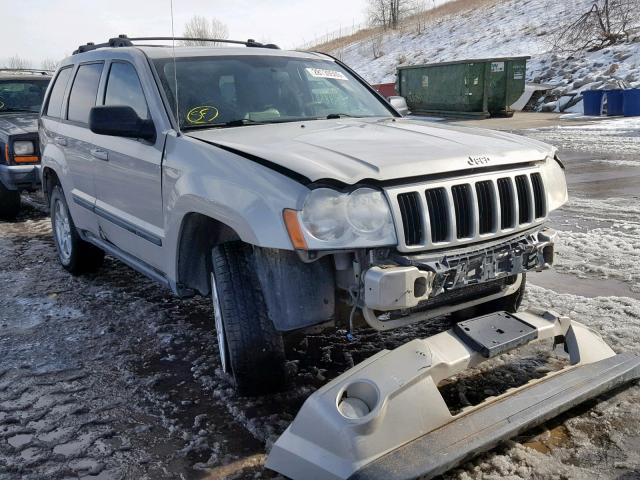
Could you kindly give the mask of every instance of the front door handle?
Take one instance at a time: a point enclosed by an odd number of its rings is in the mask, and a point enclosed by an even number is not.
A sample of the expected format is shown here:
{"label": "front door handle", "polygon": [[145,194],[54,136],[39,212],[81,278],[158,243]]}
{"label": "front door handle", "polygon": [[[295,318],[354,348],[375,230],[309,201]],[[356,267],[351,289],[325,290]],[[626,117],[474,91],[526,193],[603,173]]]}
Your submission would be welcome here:
{"label": "front door handle", "polygon": [[67,145],[67,141],[65,137],[56,137],[55,136],[54,141],[57,145],[63,146],[65,146]]}
{"label": "front door handle", "polygon": [[104,150],[98,149],[91,149],[91,154],[94,158],[105,161],[108,161],[108,152]]}

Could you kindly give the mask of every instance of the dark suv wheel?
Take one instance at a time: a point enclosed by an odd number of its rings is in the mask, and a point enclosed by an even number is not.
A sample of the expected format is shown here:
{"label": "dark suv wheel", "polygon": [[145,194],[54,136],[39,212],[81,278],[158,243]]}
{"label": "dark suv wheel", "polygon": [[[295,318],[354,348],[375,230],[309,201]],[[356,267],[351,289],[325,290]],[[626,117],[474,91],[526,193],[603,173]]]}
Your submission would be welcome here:
{"label": "dark suv wheel", "polygon": [[285,352],[282,336],[275,330],[273,323],[269,317],[260,283],[253,263],[253,247],[241,242],[231,242],[220,245],[213,249],[212,293],[218,342],[223,369],[232,376],[238,392],[243,395],[256,395],[274,392],[282,389],[286,383]]}
{"label": "dark suv wheel", "polygon": [[8,190],[0,181],[0,219],[9,220],[13,220],[19,214],[21,203],[19,190]]}
{"label": "dark suv wheel", "polygon": [[73,222],[62,190],[58,184],[53,189],[50,200],[51,221],[54,241],[60,262],[64,268],[73,274],[87,273],[96,271],[102,265],[104,258],[104,251],[81,239]]}

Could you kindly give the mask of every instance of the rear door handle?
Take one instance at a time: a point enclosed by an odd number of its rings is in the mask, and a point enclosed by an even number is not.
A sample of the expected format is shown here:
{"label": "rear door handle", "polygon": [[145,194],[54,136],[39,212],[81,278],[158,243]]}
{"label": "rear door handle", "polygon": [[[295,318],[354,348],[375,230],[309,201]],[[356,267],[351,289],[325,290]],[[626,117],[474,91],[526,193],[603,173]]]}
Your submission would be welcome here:
{"label": "rear door handle", "polygon": [[104,150],[98,149],[91,149],[91,154],[94,158],[105,161],[108,161],[108,152]]}
{"label": "rear door handle", "polygon": [[67,145],[67,141],[65,137],[56,137],[55,136],[54,141],[57,145],[63,146],[65,146]]}

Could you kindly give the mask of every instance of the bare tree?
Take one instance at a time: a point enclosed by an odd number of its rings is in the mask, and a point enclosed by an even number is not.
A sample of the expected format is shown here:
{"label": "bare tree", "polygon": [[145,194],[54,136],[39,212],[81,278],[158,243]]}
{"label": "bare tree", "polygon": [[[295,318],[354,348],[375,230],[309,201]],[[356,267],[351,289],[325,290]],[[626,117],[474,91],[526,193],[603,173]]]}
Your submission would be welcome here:
{"label": "bare tree", "polygon": [[400,24],[401,20],[416,12],[417,0],[368,0],[368,10],[367,10],[369,22],[372,26],[378,26],[387,29],[387,28],[396,29]]}
{"label": "bare tree", "polygon": [[56,70],[58,66],[59,62],[50,58],[46,58],[48,59],[44,59],[41,63],[41,67],[43,70],[52,71]]}
{"label": "bare tree", "polygon": [[23,69],[30,68],[32,63],[28,60],[24,58],[17,55],[13,55],[15,56],[10,57],[8,63],[8,68],[15,69]]}
{"label": "bare tree", "polygon": [[553,46],[559,50],[574,52],[584,50],[595,51],[620,42],[629,40],[630,34],[640,26],[640,0],[596,0],[589,10],[581,15],[575,20],[561,27],[554,33]]}
{"label": "bare tree", "polygon": [[[206,17],[198,15],[194,15],[186,24],[184,29],[183,36],[190,38],[227,39],[229,34],[227,25],[215,18],[208,21]],[[210,45],[213,43],[196,40],[186,40],[181,42],[182,45],[189,46],[203,46]]]}

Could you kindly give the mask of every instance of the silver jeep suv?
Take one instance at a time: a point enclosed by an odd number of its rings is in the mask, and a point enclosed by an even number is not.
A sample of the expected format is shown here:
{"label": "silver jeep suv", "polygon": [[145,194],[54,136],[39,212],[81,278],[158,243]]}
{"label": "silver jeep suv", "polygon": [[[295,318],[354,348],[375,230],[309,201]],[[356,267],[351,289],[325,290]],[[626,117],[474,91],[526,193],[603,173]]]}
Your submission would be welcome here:
{"label": "silver jeep suv", "polygon": [[183,296],[211,294],[215,305],[215,323],[222,363],[242,393],[255,394],[281,388],[285,381],[285,334],[331,323],[351,332],[357,322],[382,331],[446,314],[517,309],[523,295],[526,271],[548,268],[553,262],[554,232],[544,226],[549,213],[567,201],[566,179],[554,148],[539,142],[496,132],[406,120],[353,71],[339,61],[324,54],[283,50],[249,41],[240,46],[189,47],[139,46],[123,35],[102,45],[88,44],[63,61],[48,91],[40,122],[43,187],[50,201],[53,233],[61,264],[74,274],[98,269],[106,252]]}

